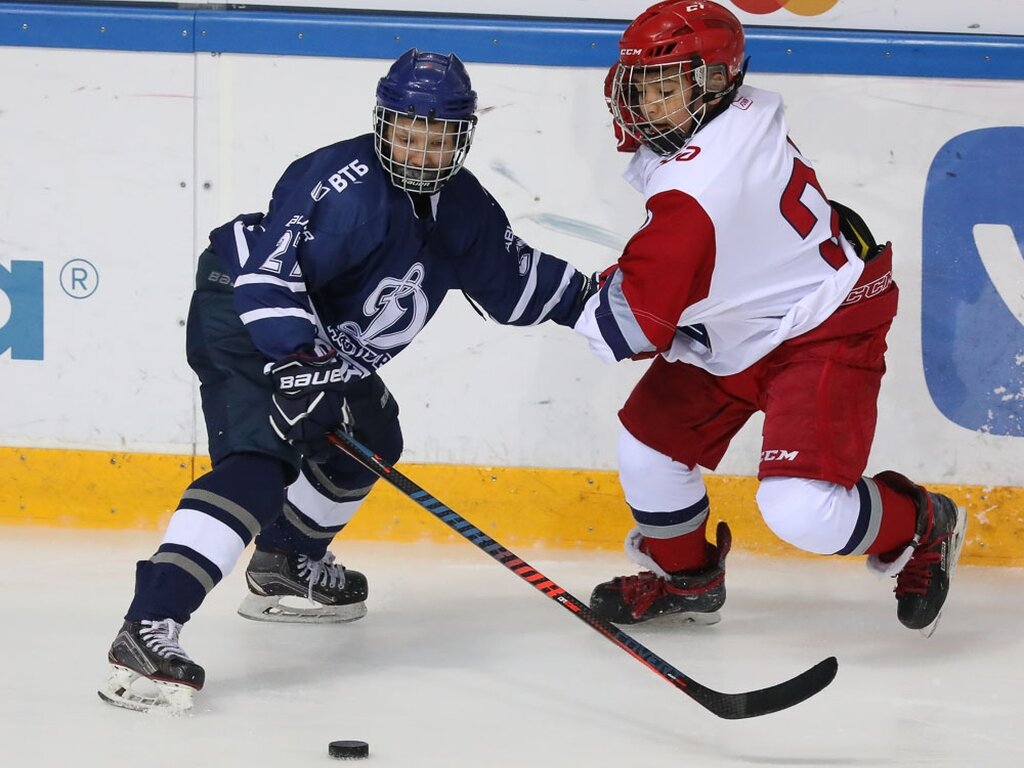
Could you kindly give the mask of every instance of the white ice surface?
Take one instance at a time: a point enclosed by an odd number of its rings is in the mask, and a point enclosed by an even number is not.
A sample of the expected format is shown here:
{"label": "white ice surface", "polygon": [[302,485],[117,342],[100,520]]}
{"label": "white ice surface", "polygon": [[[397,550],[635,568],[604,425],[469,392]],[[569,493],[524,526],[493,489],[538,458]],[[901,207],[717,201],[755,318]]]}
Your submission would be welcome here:
{"label": "white ice surface", "polygon": [[[828,655],[839,656],[839,675],[826,691],[791,710],[753,720],[721,721],[471,545],[386,545],[355,542],[334,546],[343,561],[369,574],[369,616],[353,624],[332,626],[270,625],[246,621],[234,613],[243,590],[242,565],[215,590],[182,635],[182,644],[208,673],[193,714],[178,718],[119,710],[101,703],[94,692],[106,674],[106,650],[131,595],[134,561],[149,556],[160,538],[154,533],[104,533],[0,527],[0,582],[5,586],[1,637],[5,667],[0,695],[0,765],[65,768],[190,766],[272,768],[331,765],[326,744],[334,739],[359,739],[370,743],[369,768],[557,767],[880,766],[1024,766],[1024,712],[1020,692],[1024,684],[1024,571],[961,567],[940,628],[929,640],[897,623],[890,582],[880,581],[856,562],[764,559],[736,554],[729,561],[729,598],[720,624],[710,627],[640,627],[626,631],[700,683],[728,692],[764,687],[792,676]],[[622,556],[610,554],[521,550],[519,555],[582,600],[597,581],[629,570]]]}

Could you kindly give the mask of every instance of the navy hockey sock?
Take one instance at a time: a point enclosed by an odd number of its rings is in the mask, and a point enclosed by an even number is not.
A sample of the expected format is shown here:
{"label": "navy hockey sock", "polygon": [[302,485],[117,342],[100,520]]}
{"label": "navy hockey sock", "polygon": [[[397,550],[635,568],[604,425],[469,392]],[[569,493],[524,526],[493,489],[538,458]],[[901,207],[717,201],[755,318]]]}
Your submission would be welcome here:
{"label": "navy hockey sock", "polygon": [[910,495],[909,482],[902,488],[890,478],[893,473],[882,472],[874,477],[882,508],[881,518],[878,532],[875,539],[865,551],[866,555],[885,553],[906,546],[914,536],[918,515],[915,499]]}
{"label": "navy hockey sock", "polygon": [[345,526],[331,527],[320,526],[286,501],[283,512],[272,525],[266,527],[256,539],[256,548],[262,551],[304,555],[314,561],[318,561],[324,557],[332,540]]}
{"label": "navy hockey sock", "polygon": [[206,595],[232,567],[244,548],[258,531],[280,515],[284,500],[285,466],[275,458],[258,454],[235,454],[218,463],[212,471],[195,480],[184,493],[162,543],[153,557],[137,564],[135,596],[125,616],[129,621],[171,619],[184,624],[204,600]]}
{"label": "navy hockey sock", "polygon": [[[304,462],[300,476],[291,488],[282,513],[272,524],[265,527],[256,539],[256,546],[260,551],[303,555],[315,561],[323,559],[332,540],[345,526],[356,508],[369,493],[377,476],[349,457],[337,452],[327,462],[315,464]],[[379,439],[376,444],[387,450],[373,449],[390,461],[396,461],[401,452],[400,432],[396,429],[383,434],[387,439]]]}

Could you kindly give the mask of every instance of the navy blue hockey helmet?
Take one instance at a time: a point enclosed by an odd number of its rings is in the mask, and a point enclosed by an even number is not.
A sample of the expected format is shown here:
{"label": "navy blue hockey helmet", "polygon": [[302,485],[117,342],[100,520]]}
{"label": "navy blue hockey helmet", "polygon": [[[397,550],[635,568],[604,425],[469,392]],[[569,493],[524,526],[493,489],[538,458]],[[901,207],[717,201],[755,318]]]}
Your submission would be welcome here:
{"label": "navy blue hockey helmet", "polygon": [[376,152],[393,184],[403,190],[431,194],[437,191],[462,168],[472,141],[476,120],[477,97],[463,63],[454,53],[447,55],[410,49],[394,62],[385,76],[378,82],[374,126]]}

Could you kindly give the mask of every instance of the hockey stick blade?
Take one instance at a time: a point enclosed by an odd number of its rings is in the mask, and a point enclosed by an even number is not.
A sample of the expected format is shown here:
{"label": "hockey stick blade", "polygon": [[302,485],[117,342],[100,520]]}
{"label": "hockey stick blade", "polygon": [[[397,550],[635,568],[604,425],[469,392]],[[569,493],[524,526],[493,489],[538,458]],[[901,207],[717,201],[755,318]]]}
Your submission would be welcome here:
{"label": "hockey stick blade", "polygon": [[546,596],[557,603],[680,690],[707,710],[724,719],[745,719],[777,712],[803,702],[829,685],[837,673],[838,663],[835,657],[829,657],[794,678],[764,689],[739,693],[723,693],[707,687],[690,678],[616,626],[604,620],[583,603],[430,494],[346,432],[338,430],[327,437],[335,447],[359,462]]}
{"label": "hockey stick blade", "polygon": [[692,680],[688,681],[688,694],[704,707],[723,719],[742,719],[756,717],[784,710],[802,702],[821,691],[830,684],[837,674],[838,664],[836,657],[829,657],[795,677],[770,687],[749,692],[733,694],[722,693],[708,688]]}

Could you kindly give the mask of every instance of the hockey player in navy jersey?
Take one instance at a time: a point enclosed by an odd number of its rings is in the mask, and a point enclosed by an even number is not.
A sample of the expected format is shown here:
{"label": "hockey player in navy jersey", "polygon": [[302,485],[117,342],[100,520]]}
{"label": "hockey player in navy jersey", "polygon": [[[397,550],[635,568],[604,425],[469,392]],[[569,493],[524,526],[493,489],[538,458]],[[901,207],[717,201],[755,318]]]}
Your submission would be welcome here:
{"label": "hockey player in navy jersey", "polygon": [[[189,658],[177,639],[182,627],[255,537],[255,551],[245,573],[249,591],[238,612],[257,621],[345,622],[364,616],[367,579],[335,561],[327,546],[352,517],[377,477],[327,444],[326,433],[345,427],[389,462],[398,461],[403,445],[398,405],[376,372],[420,333],[450,290],[462,290],[499,323],[527,326],[546,321],[573,326],[593,283],[567,263],[530,247],[514,234],[501,207],[463,166],[474,137],[477,97],[459,58],[411,50],[402,55],[379,82],[372,132],[322,148],[292,163],[275,186],[267,213],[242,215],[211,232],[210,247],[201,255],[187,329],[187,357],[199,377],[213,469],[186,488],[156,554],[137,565],[134,597],[108,655],[114,670],[100,697],[116,705],[137,709],[186,709],[204,682],[204,670]],[[144,695],[135,684],[140,676],[156,684],[158,695]],[[281,598],[308,597],[308,607],[295,607]]]}
{"label": "hockey player in navy jersey", "polygon": [[965,515],[948,497],[928,491],[892,470],[864,477],[877,419],[877,397],[884,370],[885,339],[898,304],[890,244],[876,245],[859,216],[825,197],[811,164],[790,140],[779,95],[744,85],[744,32],[736,17],[719,3],[671,0],[652,5],[626,29],[605,89],[621,150],[635,153],[624,175],[646,198],[646,220],[586,306],[576,328],[603,359],[655,358],[620,412],[619,475],[636,526],[627,538],[627,553],[646,570],[597,585],[590,606],[608,621],[630,624],[668,615],[710,624],[725,600],[725,558],[731,539],[727,524],[719,522],[714,545],[705,540],[710,508],[700,467],[715,469],[736,433],[756,410],[765,413],[757,502],[764,521],[782,540],[817,554],[866,555],[874,569],[896,576],[897,617],[907,627],[931,632],[937,620],[964,537]]}

